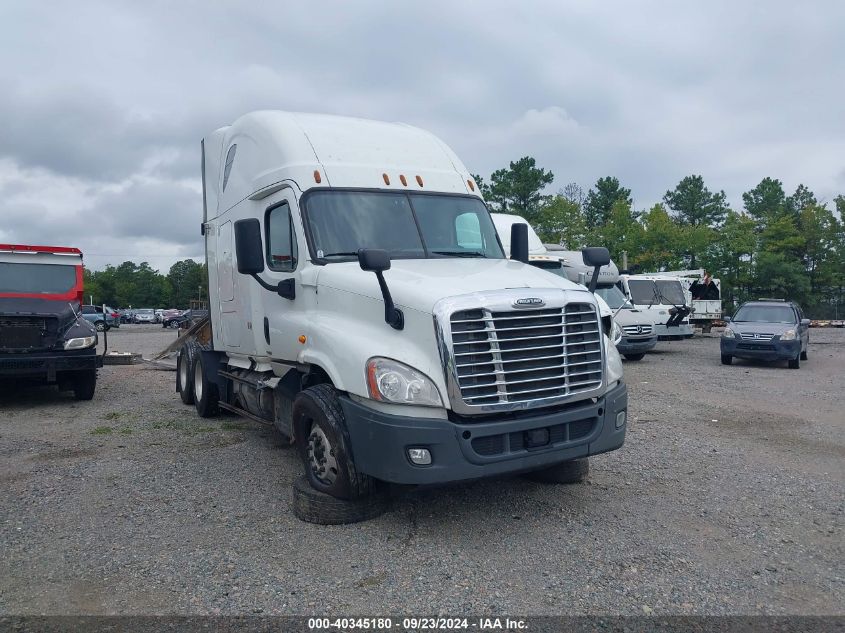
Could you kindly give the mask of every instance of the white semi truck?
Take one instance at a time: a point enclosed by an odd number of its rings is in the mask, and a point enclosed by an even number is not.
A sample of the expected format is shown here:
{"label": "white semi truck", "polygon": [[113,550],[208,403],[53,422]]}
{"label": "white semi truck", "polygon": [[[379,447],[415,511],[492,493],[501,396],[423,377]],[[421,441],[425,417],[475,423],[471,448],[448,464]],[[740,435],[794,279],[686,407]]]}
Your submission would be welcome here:
{"label": "white semi truck", "polygon": [[687,303],[688,296],[677,277],[660,273],[652,274],[620,274],[618,285],[634,308],[640,311],[650,319],[654,325],[654,333],[661,339],[691,338],[694,333],[689,321],[690,307]]}
{"label": "white semi truck", "polygon": [[[294,512],[304,520],[326,523],[359,521],[383,511],[385,483],[428,485],[528,471],[547,481],[570,482],[584,478],[587,457],[622,447],[626,432],[627,396],[620,357],[602,327],[595,297],[583,287],[527,266],[527,234],[517,229],[512,236],[514,259],[506,258],[487,209],[468,170],[442,140],[411,126],[331,116],[265,111],[248,114],[207,136],[202,144],[204,206],[202,227],[208,264],[210,322],[191,329],[178,356],[177,387],[184,402],[193,401],[200,416],[215,416],[220,408],[275,426],[297,448],[307,474],[294,485]],[[608,263],[607,249],[586,249],[586,259],[596,267]]]}

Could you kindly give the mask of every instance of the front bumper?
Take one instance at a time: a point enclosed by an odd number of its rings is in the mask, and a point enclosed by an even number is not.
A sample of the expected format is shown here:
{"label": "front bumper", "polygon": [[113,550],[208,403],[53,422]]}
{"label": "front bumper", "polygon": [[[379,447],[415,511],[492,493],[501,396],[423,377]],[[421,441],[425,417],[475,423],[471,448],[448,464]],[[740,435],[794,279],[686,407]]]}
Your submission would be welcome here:
{"label": "front bumper", "polygon": [[[402,484],[435,484],[536,470],[570,460],[606,452],[619,448],[624,442],[627,424],[616,427],[617,414],[627,410],[627,387],[621,383],[595,402],[590,399],[550,413],[538,412],[534,415],[503,414],[494,421],[458,423],[442,419],[399,416],[380,412],[358,403],[345,396],[340,399],[349,433],[353,458],[358,470],[381,480]],[[408,448],[429,448],[433,462],[427,466],[412,465],[407,455]],[[527,447],[539,435],[549,438],[543,446]]]}
{"label": "front bumper", "polygon": [[0,354],[0,376],[7,378],[18,377],[45,377],[48,381],[52,382],[58,372],[69,372],[89,370],[102,367],[103,363],[102,357],[96,354],[96,349],[92,347],[84,350],[59,351],[32,353]]}
{"label": "front bumper", "polygon": [[657,336],[655,335],[651,337],[636,339],[632,339],[624,336],[616,346],[620,354],[630,354],[643,353],[649,351],[655,347],[657,343]]}
{"label": "front bumper", "polygon": [[769,341],[757,341],[722,337],[720,341],[720,350],[722,355],[728,355],[748,359],[756,359],[766,361],[789,360],[794,359],[799,355],[801,347],[801,341],[797,339],[785,341],[776,338]]}
{"label": "front bumper", "polygon": [[668,327],[664,324],[658,324],[654,326],[654,331],[657,336],[661,338],[680,337],[690,337],[694,335],[694,331],[692,327],[689,323],[684,323],[673,327]]}

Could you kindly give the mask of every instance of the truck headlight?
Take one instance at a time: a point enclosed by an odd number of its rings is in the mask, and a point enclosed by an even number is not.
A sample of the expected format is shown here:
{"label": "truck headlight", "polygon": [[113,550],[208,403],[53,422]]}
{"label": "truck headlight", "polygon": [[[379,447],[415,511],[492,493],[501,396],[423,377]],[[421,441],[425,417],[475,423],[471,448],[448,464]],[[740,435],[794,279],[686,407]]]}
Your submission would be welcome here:
{"label": "truck headlight", "polygon": [[796,329],[789,329],[784,332],[780,335],[780,340],[784,340],[786,341],[791,340],[795,340],[796,336]]}
{"label": "truck headlight", "polygon": [[623,376],[623,366],[621,357],[615,345],[610,345],[611,341],[605,336],[606,358],[607,367],[606,372],[606,382],[608,387],[615,386],[615,382],[622,380]]}
{"label": "truck headlight", "polygon": [[436,386],[430,378],[418,371],[400,362],[386,358],[376,357],[370,359],[366,366],[367,382],[369,394],[372,399],[389,403],[442,407],[442,400]]}
{"label": "truck headlight", "polygon": [[620,325],[614,320],[612,325],[610,337],[614,345],[617,345],[621,340],[623,336],[623,331]]}
{"label": "truck headlight", "polygon": [[732,338],[736,337],[734,332],[730,327],[726,327],[722,333],[722,337],[727,338]]}
{"label": "truck headlight", "polygon": [[83,349],[95,346],[97,338],[95,334],[94,336],[67,339],[64,343],[64,350]]}

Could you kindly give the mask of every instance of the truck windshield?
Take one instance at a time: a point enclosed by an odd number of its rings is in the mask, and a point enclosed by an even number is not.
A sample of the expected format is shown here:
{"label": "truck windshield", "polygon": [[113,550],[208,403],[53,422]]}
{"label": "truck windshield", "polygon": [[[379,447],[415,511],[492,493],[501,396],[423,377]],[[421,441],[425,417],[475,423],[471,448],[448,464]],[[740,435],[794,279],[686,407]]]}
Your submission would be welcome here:
{"label": "truck windshield", "polygon": [[661,297],[661,303],[665,304],[680,305],[685,304],[685,298],[681,284],[678,280],[656,280],[655,283],[658,291]]}
{"label": "truck windshield", "polygon": [[459,257],[504,258],[488,209],[480,199],[472,197],[441,195],[412,194],[397,192],[319,191],[308,195],[304,202],[304,218],[310,234],[312,253],[316,258],[331,261],[346,261],[357,256],[357,251],[362,248],[384,249],[395,259]]}
{"label": "truck windshield", "polygon": [[612,310],[616,310],[622,307],[626,302],[626,297],[619,288],[613,285],[602,285],[596,287],[596,294],[600,296],[608,305]]}
{"label": "truck windshield", "polygon": [[659,303],[656,288],[652,280],[634,280],[628,279],[628,285],[633,304],[646,305]]}
{"label": "truck windshield", "polygon": [[773,306],[757,305],[755,306],[744,306],[739,309],[731,321],[736,322],[792,323],[796,322],[795,314],[792,308],[788,306]]}
{"label": "truck windshield", "polygon": [[46,295],[65,294],[73,290],[76,285],[76,267],[71,265],[53,264],[39,264],[0,262],[0,293],[42,294]]}

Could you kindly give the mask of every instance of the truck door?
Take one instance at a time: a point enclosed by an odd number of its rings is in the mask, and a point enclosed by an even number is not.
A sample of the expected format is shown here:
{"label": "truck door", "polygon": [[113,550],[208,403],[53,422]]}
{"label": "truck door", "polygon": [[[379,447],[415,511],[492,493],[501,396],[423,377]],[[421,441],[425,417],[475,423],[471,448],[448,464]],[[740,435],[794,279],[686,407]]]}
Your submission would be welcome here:
{"label": "truck door", "polygon": [[233,260],[233,235],[232,222],[228,221],[220,226],[217,253],[217,272],[223,341],[226,347],[232,347],[236,348],[240,346],[240,332],[241,324],[245,317],[244,311],[235,298]]}
{"label": "truck door", "polygon": [[296,339],[300,333],[294,325],[294,317],[300,314],[302,308],[299,295],[301,289],[298,283],[299,254],[295,219],[298,207],[295,199],[290,190],[285,190],[273,196],[274,200],[266,209],[264,220],[266,270],[262,276],[273,285],[287,281],[297,295],[293,300],[272,292],[263,292],[264,316],[262,324],[256,323],[256,329],[260,328],[263,333],[257,333],[256,340],[262,338],[274,358],[280,360],[294,360],[301,346]]}

